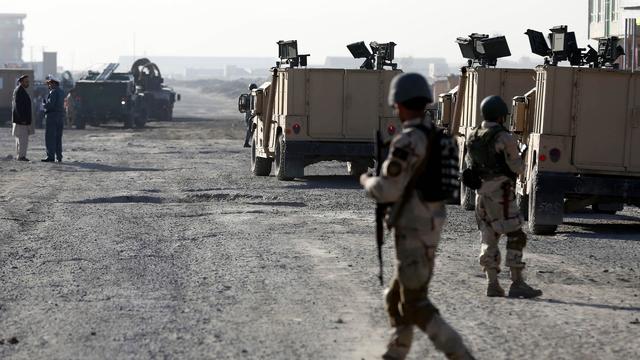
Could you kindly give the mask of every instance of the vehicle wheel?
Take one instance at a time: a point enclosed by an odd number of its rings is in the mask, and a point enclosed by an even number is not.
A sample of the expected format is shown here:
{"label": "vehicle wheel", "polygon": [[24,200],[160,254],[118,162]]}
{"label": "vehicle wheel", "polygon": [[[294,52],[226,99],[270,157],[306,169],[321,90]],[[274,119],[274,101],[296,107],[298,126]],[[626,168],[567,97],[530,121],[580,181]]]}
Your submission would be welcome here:
{"label": "vehicle wheel", "polygon": [[147,120],[145,115],[139,115],[134,118],[134,124],[136,128],[144,128]]}
{"label": "vehicle wheel", "polygon": [[271,159],[259,157],[257,155],[256,144],[255,137],[254,137],[251,144],[251,171],[254,176],[270,176],[273,161]]}
{"label": "vehicle wheel", "polygon": [[475,203],[476,191],[469,188],[461,184],[460,200],[460,204],[463,209],[468,211],[472,211],[475,210]]}
{"label": "vehicle wheel", "polygon": [[275,149],[275,172],[278,179],[284,181],[289,181],[295,179],[287,174],[286,148],[286,144],[284,140],[284,135],[280,134],[277,139]]}
{"label": "vehicle wheel", "polygon": [[86,125],[86,120],[84,117],[80,116],[76,116],[75,119],[75,127],[80,130],[85,129]]}
{"label": "vehicle wheel", "polygon": [[528,206],[529,199],[527,195],[524,195],[516,194],[516,199],[520,213],[524,220],[524,221],[528,221],[529,212],[528,210],[529,204]]}
{"label": "vehicle wheel", "polygon": [[368,172],[369,168],[369,164],[365,161],[361,160],[357,161],[353,161],[347,162],[347,170],[349,175],[352,176],[358,177],[363,174]]}
{"label": "vehicle wheel", "polygon": [[[548,224],[541,223],[540,217],[549,216],[548,212],[552,214],[558,211],[563,211],[564,208],[563,199],[561,198],[556,202],[553,197],[544,199],[547,201],[541,201],[541,199],[537,199],[538,195],[543,193],[538,189],[537,178],[537,171],[534,171],[532,176],[534,177],[528,202],[528,223],[530,231],[538,235],[552,235],[557,231],[558,225],[556,224]],[[539,217],[537,208],[540,205],[544,207],[545,211],[542,211]],[[557,208],[560,210],[553,210]],[[542,204],[538,204],[539,201]]]}
{"label": "vehicle wheel", "polygon": [[[460,184],[461,188],[460,189],[460,204],[463,209],[469,211],[475,210],[475,205],[476,191],[464,186],[461,180]],[[461,174],[468,167],[466,161],[463,161]]]}

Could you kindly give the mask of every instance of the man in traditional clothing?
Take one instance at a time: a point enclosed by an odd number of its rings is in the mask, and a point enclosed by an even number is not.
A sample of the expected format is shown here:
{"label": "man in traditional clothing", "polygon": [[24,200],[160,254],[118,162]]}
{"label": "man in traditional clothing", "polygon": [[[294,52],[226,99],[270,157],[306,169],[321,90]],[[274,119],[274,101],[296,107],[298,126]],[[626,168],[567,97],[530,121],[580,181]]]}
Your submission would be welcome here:
{"label": "man in traditional clothing", "polygon": [[12,133],[16,140],[16,145],[17,161],[30,161],[26,158],[29,138],[29,135],[35,133],[32,124],[32,108],[31,99],[26,90],[30,85],[30,83],[28,75],[23,75],[18,78],[17,85],[13,93],[12,106],[12,118],[13,126]]}

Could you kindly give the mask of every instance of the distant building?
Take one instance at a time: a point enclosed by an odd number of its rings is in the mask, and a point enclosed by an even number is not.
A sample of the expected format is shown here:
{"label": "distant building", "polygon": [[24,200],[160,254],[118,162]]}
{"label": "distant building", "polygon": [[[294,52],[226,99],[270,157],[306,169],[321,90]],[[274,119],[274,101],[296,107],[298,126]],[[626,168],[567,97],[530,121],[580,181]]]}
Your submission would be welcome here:
{"label": "distant building", "polygon": [[23,21],[27,15],[23,14],[0,14],[0,66],[14,66],[22,63],[23,39],[23,32],[24,28]]}
{"label": "distant building", "polygon": [[640,47],[640,30],[636,19],[640,18],[640,0],[587,0],[589,5],[589,39],[598,40],[614,36],[619,37],[627,55],[622,62],[624,67],[638,68],[638,50]]}

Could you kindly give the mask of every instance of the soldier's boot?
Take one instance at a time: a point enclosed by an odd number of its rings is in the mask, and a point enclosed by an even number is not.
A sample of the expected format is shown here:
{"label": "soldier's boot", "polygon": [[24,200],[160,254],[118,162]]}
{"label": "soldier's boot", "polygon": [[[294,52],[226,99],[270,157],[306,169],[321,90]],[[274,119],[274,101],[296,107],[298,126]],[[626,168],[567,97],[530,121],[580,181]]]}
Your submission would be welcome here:
{"label": "soldier's boot", "polygon": [[488,282],[486,295],[489,297],[505,297],[505,290],[500,286],[497,275],[498,273],[497,269],[487,269],[486,272],[487,280]]}
{"label": "soldier's boot", "polygon": [[445,354],[446,358],[450,360],[475,360],[475,356],[474,358],[471,353],[467,350],[465,350],[465,351],[461,353],[451,354]]}
{"label": "soldier's boot", "polygon": [[541,296],[543,293],[541,290],[533,288],[524,281],[522,274],[523,268],[513,268],[512,266],[511,271],[512,283],[509,290],[508,296],[514,298],[533,298]]}
{"label": "soldier's boot", "polygon": [[385,360],[404,360],[408,354],[410,350],[413,338],[413,325],[401,325],[395,327],[392,337],[390,341],[387,346],[387,351],[383,354],[382,359]]}

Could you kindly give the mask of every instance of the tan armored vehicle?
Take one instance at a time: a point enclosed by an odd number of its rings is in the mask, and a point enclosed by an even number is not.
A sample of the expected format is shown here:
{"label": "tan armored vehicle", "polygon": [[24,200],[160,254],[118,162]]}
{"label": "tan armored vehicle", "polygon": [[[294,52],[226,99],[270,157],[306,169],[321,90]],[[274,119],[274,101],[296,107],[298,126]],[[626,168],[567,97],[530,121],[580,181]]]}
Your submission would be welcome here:
{"label": "tan armored vehicle", "polygon": [[[0,126],[11,121],[11,111],[13,91],[17,85],[16,80],[22,75],[29,75],[32,85],[34,81],[34,74],[32,69],[15,69],[0,69]],[[32,86],[26,90],[34,101]]]}
{"label": "tan armored vehicle", "polygon": [[536,69],[536,87],[524,95],[514,98],[512,118],[512,128],[528,146],[525,174],[518,179],[516,189],[524,215],[528,216],[529,226],[534,233],[544,234],[553,233],[562,222],[564,213],[591,205],[596,212],[613,213],[622,209],[624,204],[640,205],[640,93],[635,89],[640,89],[640,74],[615,69],[613,61],[619,56],[612,53],[615,48],[609,39],[599,43],[599,56],[593,57],[595,49],[590,50],[593,62],[588,59],[589,52],[583,56],[582,64],[589,64],[593,68],[541,66]]}
{"label": "tan armored vehicle", "polygon": [[[374,132],[381,127],[390,138],[402,127],[386,102],[389,85],[398,70],[371,69],[374,58],[367,58],[365,69],[333,69],[299,68],[306,65],[306,55],[298,55],[296,41],[280,41],[280,61],[272,73],[272,80],[252,91],[253,132],[251,166],[252,173],[257,176],[269,176],[274,163],[277,179],[286,180],[304,176],[305,166],[322,161],[335,160],[348,162],[349,173],[359,175],[373,165]],[[393,43],[374,45],[392,47],[387,52],[385,66],[396,66],[390,62],[393,58]],[[364,42],[351,45],[364,46]],[[381,51],[376,51],[379,59]]]}
{"label": "tan armored vehicle", "polygon": [[[505,38],[501,37],[490,38],[486,35],[478,34],[472,34],[467,38],[458,38],[457,42],[460,46],[463,56],[469,59],[469,66],[462,68],[459,86],[447,93],[439,95],[437,124],[446,128],[453,134],[457,135],[460,160],[465,158],[465,146],[466,138],[482,121],[480,106],[482,100],[486,97],[492,95],[498,95],[506,99],[510,99],[531,89],[535,84],[535,71],[528,69],[512,69],[494,68],[498,58],[511,55]],[[466,210],[473,210],[475,206],[475,192],[461,184],[460,203]],[[467,166],[464,161],[460,161],[462,172]],[[484,53],[479,53],[477,49],[481,49]]]}

